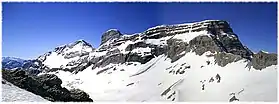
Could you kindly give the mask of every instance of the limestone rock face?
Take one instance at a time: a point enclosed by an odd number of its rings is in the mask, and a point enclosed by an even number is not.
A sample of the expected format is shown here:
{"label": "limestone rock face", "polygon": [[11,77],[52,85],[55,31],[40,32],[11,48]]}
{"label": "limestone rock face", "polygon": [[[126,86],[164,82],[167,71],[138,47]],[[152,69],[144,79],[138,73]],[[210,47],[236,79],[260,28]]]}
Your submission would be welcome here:
{"label": "limestone rock face", "polygon": [[187,45],[190,45],[180,40],[176,39],[169,39],[167,42],[168,46],[167,49],[167,53],[168,57],[172,59],[172,63],[173,62],[177,60],[185,54],[180,55],[180,53],[181,53],[187,50],[188,49],[189,51],[189,46]]}
{"label": "limestone rock face", "polygon": [[[208,51],[213,53],[218,52],[214,56],[218,65],[223,66],[227,65],[229,63],[237,61],[243,58],[252,61],[251,57],[253,56],[253,52],[241,43],[237,35],[235,34],[227,21],[219,20],[208,20],[189,24],[165,25],[157,26],[149,29],[141,33],[126,37],[121,36],[121,33],[117,30],[110,30],[102,36],[102,43],[103,43],[110,39],[116,39],[109,44],[101,47],[102,51],[108,50],[110,54],[105,54],[109,56],[105,56],[104,59],[96,58],[99,60],[107,60],[105,61],[100,61],[104,64],[96,64],[93,68],[107,65],[110,63],[114,63],[135,62],[146,63],[154,57],[163,54],[167,55],[173,62],[181,58],[187,53],[192,51],[196,53],[197,55],[201,55]],[[204,32],[210,35],[201,35],[204,33],[201,33],[192,39],[188,41],[183,41],[183,39],[178,39],[174,36],[181,34],[189,35],[201,32],[206,31]],[[140,48],[150,48],[151,55],[143,56],[131,52]],[[125,49],[126,53],[123,53],[119,50],[109,51],[123,44],[128,41],[135,42],[132,44],[128,44]],[[147,42],[149,40],[160,40],[161,44],[156,44]],[[114,61],[108,61],[107,57],[111,59],[108,59]],[[110,55],[114,53],[119,55]],[[138,41],[142,39],[144,41]],[[167,39],[162,39],[166,37]],[[167,37],[172,37],[168,38]]]}
{"label": "limestone rock face", "polygon": [[229,53],[229,54],[223,52],[219,52],[221,53],[217,53],[214,57],[215,59],[215,63],[219,64],[218,65],[223,67],[230,63],[238,61],[241,59],[242,59],[242,57],[238,55],[232,54]]}
{"label": "limestone rock face", "polygon": [[277,54],[273,53],[266,53],[262,51],[258,52],[258,53],[253,55],[252,64],[252,65],[255,69],[259,69],[260,70],[266,67],[273,65],[277,65]]}

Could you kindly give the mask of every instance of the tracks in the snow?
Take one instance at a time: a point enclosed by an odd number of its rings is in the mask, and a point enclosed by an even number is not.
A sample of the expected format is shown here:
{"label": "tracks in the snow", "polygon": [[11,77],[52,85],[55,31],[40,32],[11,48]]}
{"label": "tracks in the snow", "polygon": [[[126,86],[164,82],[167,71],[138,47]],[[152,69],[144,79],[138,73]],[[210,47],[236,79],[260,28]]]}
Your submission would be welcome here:
{"label": "tracks in the snow", "polygon": [[175,87],[184,81],[184,79],[180,79],[174,83],[161,93],[161,97],[167,98],[165,99],[167,100],[174,101],[178,101],[179,99],[178,92],[180,92],[176,89],[173,88]]}

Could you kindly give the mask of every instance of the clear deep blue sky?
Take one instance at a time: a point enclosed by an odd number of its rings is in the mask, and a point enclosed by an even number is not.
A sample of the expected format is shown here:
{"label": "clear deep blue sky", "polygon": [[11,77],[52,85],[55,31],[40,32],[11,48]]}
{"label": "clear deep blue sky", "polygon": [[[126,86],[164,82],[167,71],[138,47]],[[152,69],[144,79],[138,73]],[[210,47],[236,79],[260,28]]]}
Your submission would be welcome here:
{"label": "clear deep blue sky", "polygon": [[52,50],[56,47],[65,44],[73,42],[79,39],[83,39],[90,43],[95,47],[98,47],[100,43],[101,35],[107,30],[111,28],[119,29],[122,33],[130,34],[144,31],[148,28],[158,25],[165,24],[173,24],[197,21],[208,19],[216,19],[227,20],[230,24],[234,31],[239,37],[242,43],[247,46],[253,51],[257,52],[260,50],[264,50],[270,52],[277,52],[277,3],[2,3],[3,12],[2,56],[12,56],[22,58],[35,58],[44,53]]}

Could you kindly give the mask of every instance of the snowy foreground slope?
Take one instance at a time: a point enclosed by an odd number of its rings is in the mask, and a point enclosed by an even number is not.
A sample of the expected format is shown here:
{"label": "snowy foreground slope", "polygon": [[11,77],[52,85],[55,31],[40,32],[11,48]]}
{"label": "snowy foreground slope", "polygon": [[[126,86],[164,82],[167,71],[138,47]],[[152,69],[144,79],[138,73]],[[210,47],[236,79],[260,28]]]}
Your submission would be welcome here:
{"label": "snowy foreground slope", "polygon": [[73,43],[61,46],[56,48],[52,51],[48,52],[34,60],[35,64],[29,64],[37,67],[40,73],[37,75],[50,74],[56,74],[62,81],[62,86],[68,89],[80,89],[87,93],[95,102],[104,101],[135,101],[139,102],[158,101],[190,102],[209,101],[219,101],[223,102],[242,101],[258,101],[273,102],[277,101],[277,54],[262,52],[254,53],[241,43],[238,37],[226,21],[218,20],[205,20],[205,21],[190,23],[171,25],[163,25],[150,28],[143,32],[131,35],[123,34],[116,29],[107,30],[102,36],[100,47],[94,48],[88,43],[83,40],[79,40]]}
{"label": "snowy foreground slope", "polygon": [[44,99],[40,96],[34,94],[23,89],[19,88],[16,86],[15,86],[9,82],[8,82],[4,80],[2,80],[2,102],[15,102],[13,101],[20,102],[49,102],[49,101]]}
{"label": "snowy foreground slope", "polygon": [[[173,101],[224,101],[226,102],[233,97],[229,93],[239,93],[235,97],[241,101],[277,101],[277,66],[271,66],[261,71],[246,68],[246,63],[244,59],[237,62],[226,65],[228,66],[223,67],[213,64],[213,59],[205,56],[206,55],[199,56],[194,53],[187,53],[184,57],[173,63],[163,55],[157,57],[148,62],[148,63],[136,66],[132,65],[115,65],[111,64],[106,67],[116,66],[116,71],[110,69],[105,73],[101,75],[96,75],[97,71],[102,69],[92,70],[89,68],[75,75],[64,71],[60,71],[56,74],[63,80],[63,85],[68,88],[73,87],[80,88],[86,92],[96,101]],[[210,83],[209,80],[212,76],[215,80],[215,74],[218,74],[222,77],[219,84],[216,80]],[[206,80],[204,90],[202,90],[202,80]],[[130,77],[144,70],[147,71],[142,74]],[[191,65],[191,68],[185,69],[186,65]],[[211,61],[209,65],[207,65],[207,60]],[[120,71],[120,69],[124,69],[126,71]],[[149,70],[145,70],[148,66]],[[177,70],[180,70],[177,75]]]}

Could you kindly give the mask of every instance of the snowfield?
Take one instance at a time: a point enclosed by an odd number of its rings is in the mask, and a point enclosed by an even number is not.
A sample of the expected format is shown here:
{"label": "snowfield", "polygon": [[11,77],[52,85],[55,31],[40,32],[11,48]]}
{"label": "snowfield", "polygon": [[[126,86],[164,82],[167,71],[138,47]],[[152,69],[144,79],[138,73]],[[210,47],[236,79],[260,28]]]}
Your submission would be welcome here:
{"label": "snowfield", "polygon": [[[228,102],[233,97],[231,93],[235,93],[235,98],[241,101],[258,101],[273,102],[277,101],[277,66],[274,65],[261,70],[250,69],[246,67],[247,63],[244,59],[227,65],[224,67],[218,66],[214,61],[214,57],[207,57],[208,52],[200,56],[192,52],[190,52],[178,60],[172,63],[170,59],[163,55],[154,58],[145,64],[135,63],[131,63],[131,62],[119,65],[117,64],[111,64],[101,68],[96,68],[92,70],[92,66],[76,74],[72,74],[68,72],[62,71],[57,72],[58,77],[62,79],[63,83],[62,85],[67,88],[78,88],[83,90],[89,94],[92,99],[97,102],[100,101],[137,101],[141,102],[150,101],[177,101],[181,102],[204,101],[217,101]],[[218,84],[215,77],[218,73],[221,78]],[[212,82],[208,82],[211,77],[215,80]],[[202,89],[204,83],[204,91]],[[105,71],[100,72],[100,71],[105,69]]]}
{"label": "snowfield", "polygon": [[2,83],[2,102],[49,102],[49,101],[45,99],[40,96],[34,94],[18,87],[4,80],[5,84]]}

